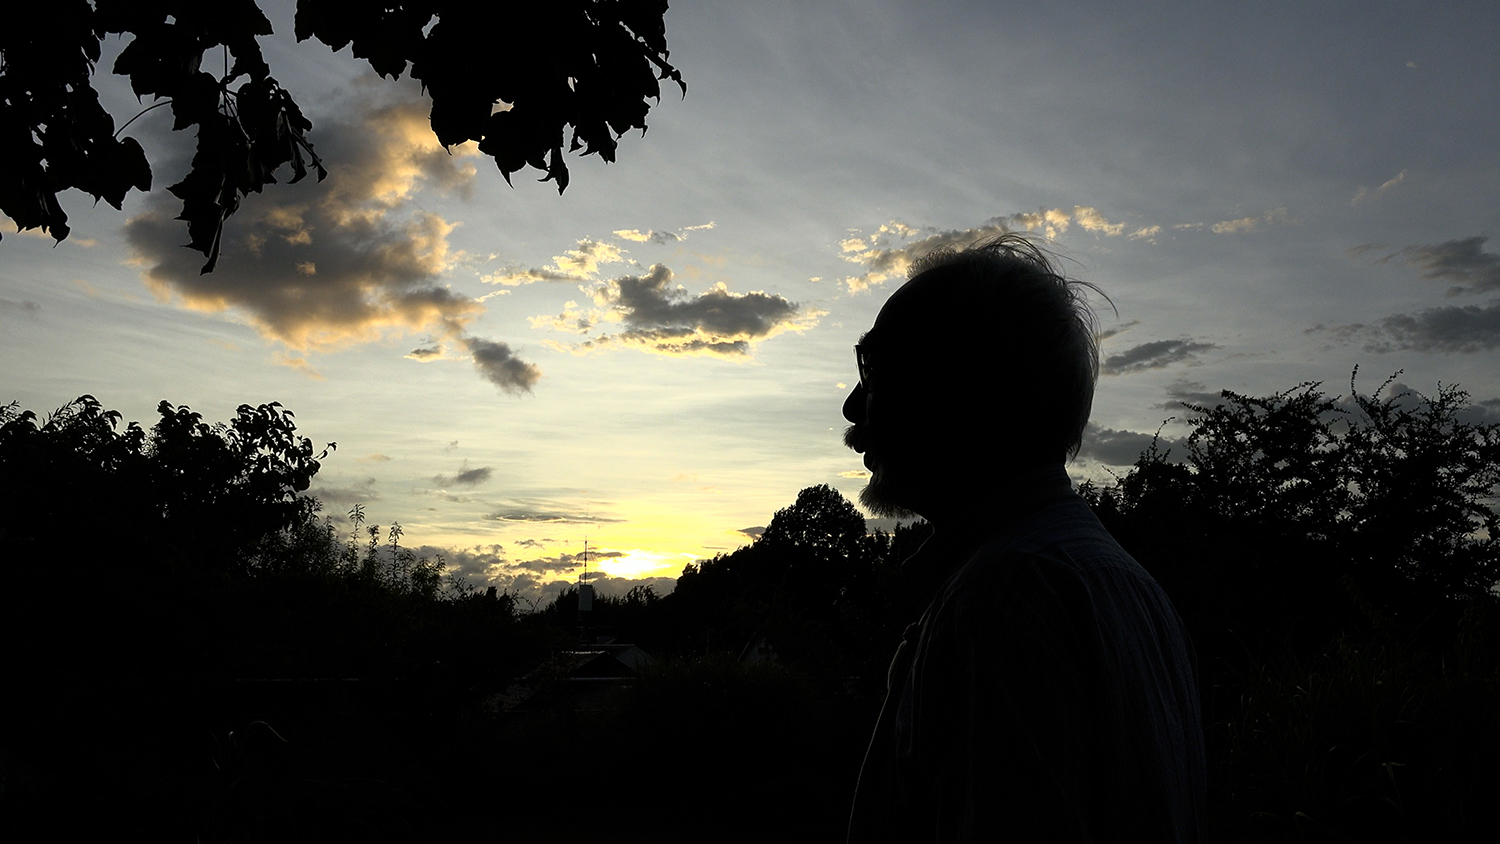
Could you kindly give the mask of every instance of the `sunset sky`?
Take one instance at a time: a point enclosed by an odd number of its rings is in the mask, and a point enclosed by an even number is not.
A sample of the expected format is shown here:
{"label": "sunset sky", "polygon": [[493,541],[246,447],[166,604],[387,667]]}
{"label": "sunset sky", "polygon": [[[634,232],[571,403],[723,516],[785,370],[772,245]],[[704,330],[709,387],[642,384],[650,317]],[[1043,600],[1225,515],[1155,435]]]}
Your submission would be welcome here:
{"label": "sunset sky", "polygon": [[[224,421],[240,403],[282,402],[316,443],[338,442],[313,488],[338,525],[355,502],[379,525],[401,521],[407,543],[441,553],[469,580],[543,598],[574,578],[585,537],[614,592],[650,578],[662,592],[689,561],[742,545],[803,487],[828,482],[853,499],[864,482],[860,458],[840,445],[840,404],[855,380],[852,346],[920,250],[1013,229],[1048,237],[1071,274],[1102,286],[1119,312],[1101,304],[1104,362],[1091,430],[1073,475],[1099,477],[1130,462],[1161,424],[1167,438],[1185,434],[1180,405],[1226,389],[1263,394],[1312,380],[1345,395],[1356,363],[1364,391],[1391,375],[1418,392],[1457,382],[1473,395],[1473,418],[1500,420],[1500,141],[1500,8],[1491,3],[1229,3],[677,2],[665,17],[671,57],[689,85],[685,99],[670,89],[611,164],[574,155],[566,194],[523,170],[508,187],[488,157],[436,145],[417,86],[380,79],[347,53],[291,39],[291,2],[262,3],[278,33],[261,41],[273,71],[315,121],[311,138],[332,172],[323,184],[273,185],[231,217],[218,270],[204,277],[165,187],[184,174],[193,138],[171,132],[168,109],[149,112],[128,129],[153,157],[156,191],[132,195],[121,214],[76,192],[63,198],[74,233],[60,245],[6,223],[0,249],[0,400],[44,412],[85,393],[149,426],[162,399]],[[1002,369],[974,388],[994,403],[962,424],[983,426],[987,414],[1027,412]],[[140,110],[123,78],[106,73],[121,44],[113,40],[96,82],[120,124]],[[987,331],[991,314],[952,313],[954,335]]]}

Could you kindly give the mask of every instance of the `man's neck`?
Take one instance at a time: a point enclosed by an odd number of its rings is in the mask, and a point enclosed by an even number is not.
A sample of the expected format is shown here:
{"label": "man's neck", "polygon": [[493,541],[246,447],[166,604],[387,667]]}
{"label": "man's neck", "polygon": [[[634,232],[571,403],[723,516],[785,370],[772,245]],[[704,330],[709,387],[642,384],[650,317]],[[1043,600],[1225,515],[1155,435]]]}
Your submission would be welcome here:
{"label": "man's neck", "polygon": [[962,505],[943,512],[941,519],[928,519],[934,526],[933,535],[901,566],[904,579],[919,602],[925,602],[940,583],[980,545],[1047,504],[1074,494],[1063,464],[1059,462],[1030,468],[1010,474],[1002,482],[978,489],[961,499]]}
{"label": "man's neck", "polygon": [[954,485],[955,493],[942,497],[920,511],[922,516],[940,532],[991,520],[986,514],[1012,512],[1039,496],[1071,489],[1071,482],[1062,463],[1056,462],[1030,466],[999,475],[984,484],[961,487]]}

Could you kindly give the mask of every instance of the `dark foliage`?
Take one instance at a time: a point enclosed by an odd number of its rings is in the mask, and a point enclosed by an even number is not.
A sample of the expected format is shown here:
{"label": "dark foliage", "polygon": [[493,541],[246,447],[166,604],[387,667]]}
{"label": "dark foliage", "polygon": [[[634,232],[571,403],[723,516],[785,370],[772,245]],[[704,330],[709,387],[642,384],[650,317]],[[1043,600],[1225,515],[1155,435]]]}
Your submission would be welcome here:
{"label": "dark foliage", "polygon": [[1488,641],[1500,622],[1500,532],[1494,505],[1500,477],[1500,426],[1466,424],[1458,416],[1468,397],[1456,387],[1441,387],[1433,397],[1404,394],[1381,398],[1376,394],[1331,399],[1311,383],[1265,398],[1225,392],[1218,408],[1193,407],[1192,431],[1180,463],[1154,444],[1113,487],[1082,489],[1106,525],[1162,584],[1187,623],[1198,650],[1210,759],[1210,805],[1215,837],[1233,841],[1458,840],[1473,836],[1493,821],[1486,807],[1500,781],[1487,761],[1500,748],[1491,713],[1500,699],[1500,662]]}
{"label": "dark foliage", "polygon": [[1416,634],[1432,621],[1434,630],[1449,626],[1469,601],[1487,598],[1500,577],[1500,525],[1493,504],[1500,479],[1500,425],[1470,425],[1457,419],[1468,395],[1451,385],[1428,397],[1405,394],[1382,399],[1353,392],[1350,401],[1327,397],[1313,383],[1261,399],[1224,391],[1225,403],[1212,409],[1197,407],[1182,463],[1153,445],[1113,489],[1084,489],[1106,525],[1173,595],[1200,645],[1218,653],[1246,652],[1258,657],[1277,647],[1312,653],[1339,632],[1363,623]]}
{"label": "dark foliage", "polygon": [[[6,840],[107,839],[142,840],[327,840],[376,826],[369,838],[401,837],[380,814],[395,805],[435,806],[439,788],[421,776],[421,743],[434,740],[434,712],[478,707],[478,697],[531,661],[533,633],[517,629],[512,598],[441,585],[442,561],[418,560],[399,545],[400,529],[347,544],[315,516],[316,501],[302,495],[323,459],[279,405],[242,406],[230,422],[211,426],[187,408],[161,403],[159,422],[147,431],[85,396],[43,419],[13,405],[0,411],[0,632],[6,693],[0,699],[0,837]],[[394,735],[393,748],[379,746],[381,732]]]}
{"label": "dark foliage", "polygon": [[857,680],[871,693],[883,692],[884,668],[903,628],[921,609],[909,605],[896,571],[899,561],[891,549],[915,550],[909,536],[927,529],[902,526],[893,537],[880,532],[867,535],[863,518],[850,502],[827,484],[803,489],[794,504],[775,513],[764,534],[751,545],[686,567],[674,591],[663,600],[663,610],[676,637],[671,643],[677,652],[704,655],[714,652],[741,653],[754,647],[803,664],[815,673]]}
{"label": "dark foliage", "polygon": [[0,486],[0,539],[17,548],[46,552],[65,537],[75,542],[132,555],[145,549],[164,566],[194,566],[205,560],[223,564],[265,537],[305,522],[313,512],[316,502],[302,495],[329,449],[316,450],[309,439],[297,436],[292,414],[275,403],[241,407],[228,424],[208,425],[197,412],[163,402],[159,406],[160,420],[148,432],[133,423],[120,430],[120,413],[105,410],[92,396],[83,396],[40,421],[34,413],[11,406],[0,411],[0,472],[8,481]]}
{"label": "dark foliage", "polygon": [[[57,193],[75,187],[118,208],[130,189],[150,190],[152,170],[139,143],[116,130],[114,118],[102,108],[91,82],[104,36],[131,35],[112,70],[129,77],[133,93],[171,107],[174,131],[196,127],[197,149],[189,175],[168,189],[182,201],[191,247],[207,256],[202,272],[211,272],[218,258],[223,224],[245,197],[276,181],[278,168],[290,164],[294,183],[313,170],[321,181],[327,172],[307,136],[313,126],[264,61],[257,38],[272,35],[272,26],[254,0],[65,0],[14,6],[0,32],[0,163],[0,208],[23,229],[40,228],[61,242],[70,232]],[[614,161],[618,135],[645,125],[650,99],[660,100],[660,80],[670,79],[687,92],[680,73],[667,60],[664,23],[667,0],[566,0],[537,4],[489,4],[444,0],[401,2],[358,0],[299,0],[294,28],[298,42],[313,38],[367,60],[380,75],[394,79],[409,71],[432,98],[431,126],[444,147],[475,140],[505,176],[532,165],[564,191],[570,178],[563,151],[566,129],[573,127],[567,150]],[[546,42],[547,50],[496,47],[501,36],[519,45]]]}

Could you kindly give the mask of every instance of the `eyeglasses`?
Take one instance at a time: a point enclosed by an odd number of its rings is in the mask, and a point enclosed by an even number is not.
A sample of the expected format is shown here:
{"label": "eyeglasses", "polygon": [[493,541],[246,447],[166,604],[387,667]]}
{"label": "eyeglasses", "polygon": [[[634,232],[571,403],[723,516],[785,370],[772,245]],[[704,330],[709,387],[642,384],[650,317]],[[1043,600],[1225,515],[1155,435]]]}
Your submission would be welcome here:
{"label": "eyeglasses", "polygon": [[867,390],[872,388],[871,375],[873,368],[873,350],[864,344],[856,344],[854,348],[857,364],[857,371],[860,381]]}

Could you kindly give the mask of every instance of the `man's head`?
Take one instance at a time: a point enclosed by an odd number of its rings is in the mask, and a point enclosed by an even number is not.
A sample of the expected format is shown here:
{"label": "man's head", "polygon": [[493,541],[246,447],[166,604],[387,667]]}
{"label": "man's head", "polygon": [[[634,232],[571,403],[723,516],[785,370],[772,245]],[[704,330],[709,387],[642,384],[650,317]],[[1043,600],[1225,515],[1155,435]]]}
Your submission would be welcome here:
{"label": "man's head", "polygon": [[907,282],[889,298],[859,346],[861,380],[844,404],[844,414],[853,424],[844,437],[847,445],[863,453],[872,477],[860,500],[877,515],[903,515],[913,511],[934,520],[972,500],[995,478],[1045,464],[1062,462],[1077,451],[1091,406],[1099,359],[1094,316],[1085,297],[1095,286],[1063,277],[1041,251],[1022,236],[1008,234],[964,249],[936,251],[914,262]]}

